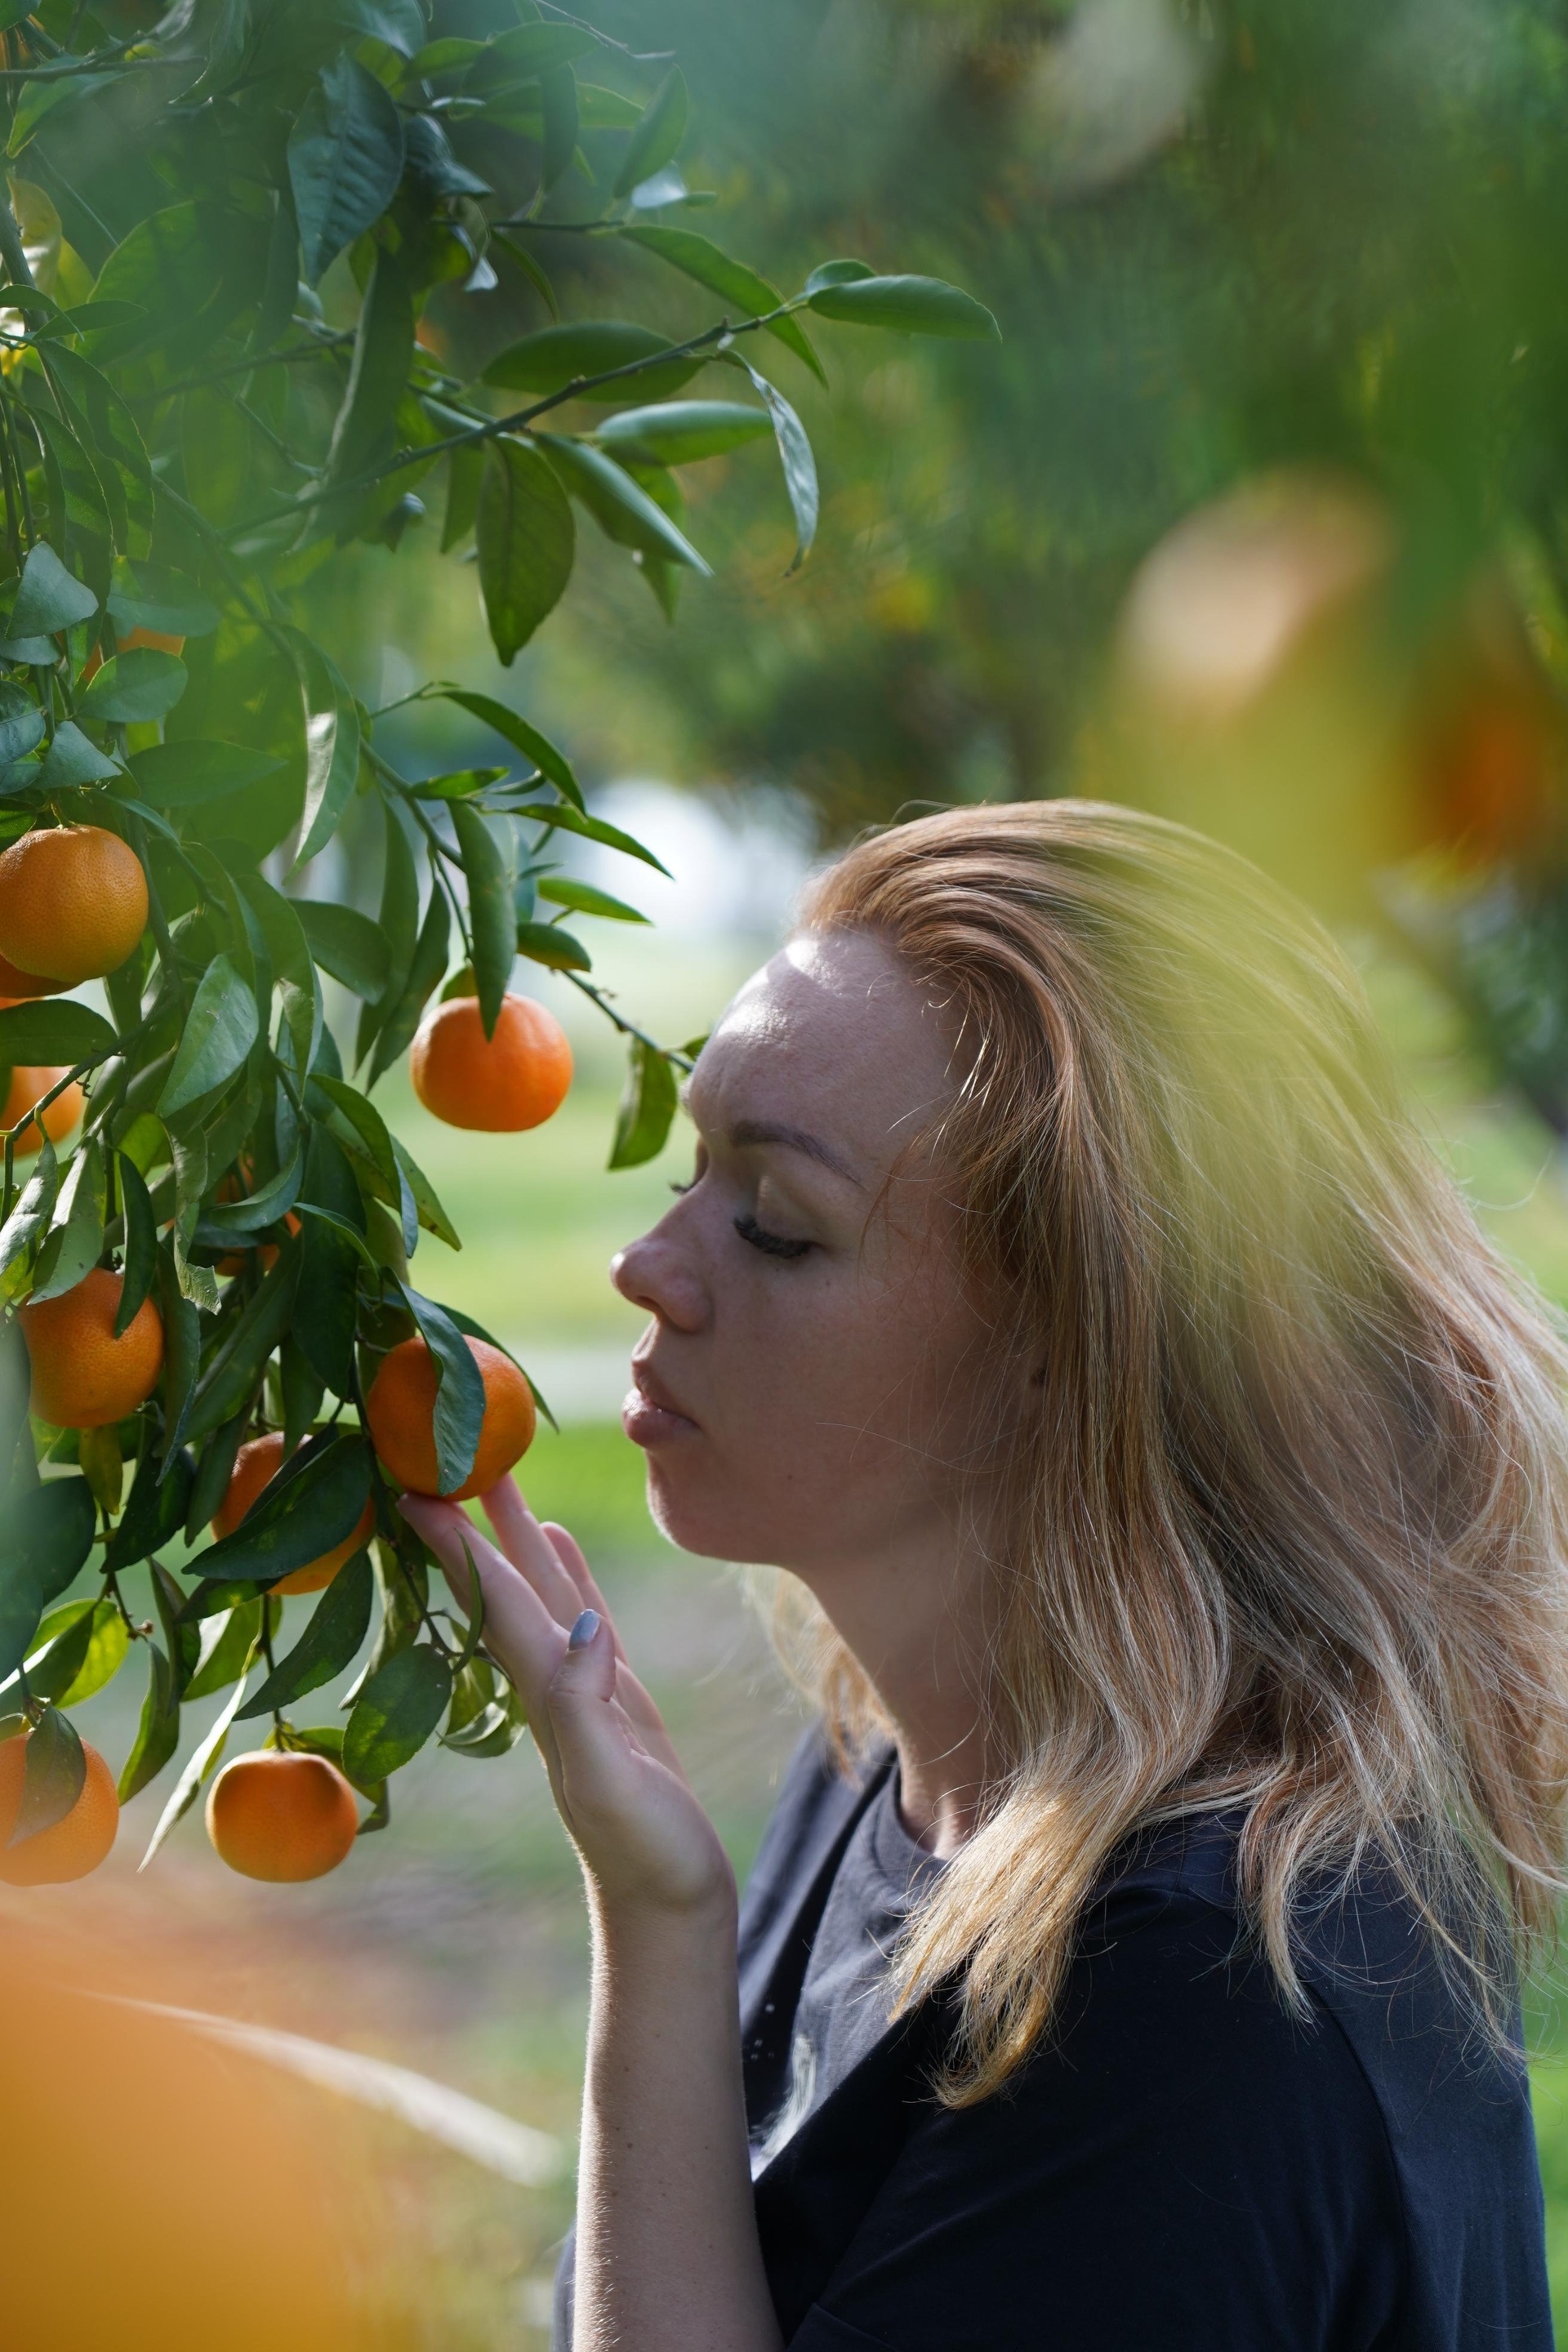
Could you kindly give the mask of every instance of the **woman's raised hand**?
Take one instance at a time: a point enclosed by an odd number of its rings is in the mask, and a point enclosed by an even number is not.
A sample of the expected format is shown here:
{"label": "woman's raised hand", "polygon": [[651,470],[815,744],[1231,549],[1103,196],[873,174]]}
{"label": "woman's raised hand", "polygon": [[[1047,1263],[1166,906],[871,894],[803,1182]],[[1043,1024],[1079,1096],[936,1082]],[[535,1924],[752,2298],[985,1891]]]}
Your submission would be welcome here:
{"label": "woman's raised hand", "polygon": [[470,1570],[479,1577],[484,1599],[483,1646],[520,1692],[560,1811],[578,1850],[594,1893],[614,1914],[682,1913],[734,1904],[733,1876],[718,1836],[686,1780],[653,1701],[632,1672],[581,1549],[564,1528],[537,1521],[509,1476],[479,1498],[497,1538],[490,1544],[455,1503],[413,1495],[403,1497],[402,1512],[438,1559],[461,1604],[468,1605]]}

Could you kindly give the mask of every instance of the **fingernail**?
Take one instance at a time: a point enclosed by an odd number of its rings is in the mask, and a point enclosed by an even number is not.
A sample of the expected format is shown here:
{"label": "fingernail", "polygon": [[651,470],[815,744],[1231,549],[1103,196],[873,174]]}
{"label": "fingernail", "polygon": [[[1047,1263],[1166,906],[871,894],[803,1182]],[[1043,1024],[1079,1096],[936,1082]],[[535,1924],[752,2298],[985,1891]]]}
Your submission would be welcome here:
{"label": "fingernail", "polygon": [[568,1650],[583,1649],[592,1643],[599,1629],[601,1620],[598,1612],[590,1608],[583,1610],[569,1633]]}

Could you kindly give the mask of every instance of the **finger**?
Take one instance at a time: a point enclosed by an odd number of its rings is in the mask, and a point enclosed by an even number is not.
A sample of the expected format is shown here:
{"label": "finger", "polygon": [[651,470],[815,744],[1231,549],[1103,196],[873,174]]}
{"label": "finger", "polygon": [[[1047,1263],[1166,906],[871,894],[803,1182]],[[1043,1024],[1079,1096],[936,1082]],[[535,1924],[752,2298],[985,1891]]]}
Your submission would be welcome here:
{"label": "finger", "polygon": [[568,1630],[584,1606],[577,1588],[509,1475],[479,1497],[502,1552],[527,1579],[559,1624]]}
{"label": "finger", "polygon": [[455,1581],[462,1578],[466,1590],[468,1563],[480,1579],[485,1602],[484,1643],[521,1692],[531,1714],[540,1706],[565,1649],[565,1633],[524,1575],[488,1541],[456,1506],[435,1498],[405,1495],[399,1507]]}
{"label": "finger", "polygon": [[540,1522],[541,1528],[572,1581],[578,1597],[578,1608],[592,1608],[609,1624],[617,1657],[624,1660],[626,1654],[605,1602],[578,1543],[568,1529],[555,1522]]}

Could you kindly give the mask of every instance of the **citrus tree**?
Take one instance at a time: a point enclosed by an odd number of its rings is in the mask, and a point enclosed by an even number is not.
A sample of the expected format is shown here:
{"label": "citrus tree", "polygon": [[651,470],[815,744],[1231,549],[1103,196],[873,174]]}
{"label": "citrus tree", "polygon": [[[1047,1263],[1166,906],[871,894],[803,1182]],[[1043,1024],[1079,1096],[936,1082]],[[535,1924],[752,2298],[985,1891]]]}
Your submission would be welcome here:
{"label": "citrus tree", "polygon": [[[79,1874],[108,1851],[123,1801],[176,1759],[184,1704],[227,1695],[171,1791],[149,1857],[236,1742],[268,1725],[266,1748],[226,1764],[207,1806],[218,1851],[256,1876],[311,1876],[386,1819],[389,1779],[433,1737],[468,1759],[504,1754],[523,1728],[520,1708],[395,1507],[402,1489],[467,1497],[507,1473],[532,1437],[537,1402],[523,1370],[488,1333],[424,1294],[411,1269],[422,1233],[458,1242],[439,1199],[372,1100],[375,1082],[411,1045],[421,1097],[457,1124],[520,1129],[551,1115],[570,1083],[570,1050],[551,1013],[510,987],[518,956],[567,976],[626,1038],[631,1065],[610,1165],[632,1166],[660,1148],[693,1047],[660,1045],[612,1004],[566,921],[631,912],[559,870],[563,835],[656,864],[647,847],[592,815],[569,758],[509,701],[441,680],[416,691],[489,730],[491,763],[416,776],[334,659],[332,582],[361,541],[395,550],[437,493],[441,548],[472,563],[495,652],[509,666],[567,590],[584,518],[626,555],[670,613],[683,571],[707,569],[686,529],[680,469],[756,439],[776,448],[804,559],[818,506],[812,449],[775,370],[824,374],[815,321],[958,337],[994,336],[992,316],[953,286],[829,259],[787,296],[695,228],[679,163],[689,103],[681,72],[527,0],[482,39],[429,24],[418,0],[180,0],[155,21],[132,0],[0,0],[9,203],[0,202],[0,477],[5,545],[0,605],[0,1065],[8,1072],[0,1185],[0,1876],[20,1882]],[[655,266],[685,306],[676,332],[608,315],[558,317],[549,255],[592,241]],[[475,378],[450,372],[423,316],[435,289],[482,304],[502,271],[543,324],[500,341]],[[139,1731],[116,1784],[68,1713],[133,1660],[146,1680]],[[353,812],[357,844],[380,835],[379,917],[309,893],[309,868]],[[361,1654],[371,1648],[346,1716],[325,1728],[290,1716]],[[322,973],[359,1001],[351,1035],[324,1018]],[[321,1594],[285,1654],[279,1595]],[[62,992],[97,980],[107,1011]]]}

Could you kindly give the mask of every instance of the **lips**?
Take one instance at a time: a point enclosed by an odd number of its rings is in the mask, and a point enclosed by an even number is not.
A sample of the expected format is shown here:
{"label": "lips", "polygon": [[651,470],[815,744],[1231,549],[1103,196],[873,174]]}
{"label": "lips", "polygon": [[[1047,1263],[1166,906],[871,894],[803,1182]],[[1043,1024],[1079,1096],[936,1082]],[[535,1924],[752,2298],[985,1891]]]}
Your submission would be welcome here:
{"label": "lips", "polygon": [[634,1359],[632,1365],[634,1384],[622,1407],[622,1426],[629,1440],[647,1449],[700,1433],[698,1423],[679,1408],[649,1366]]}

